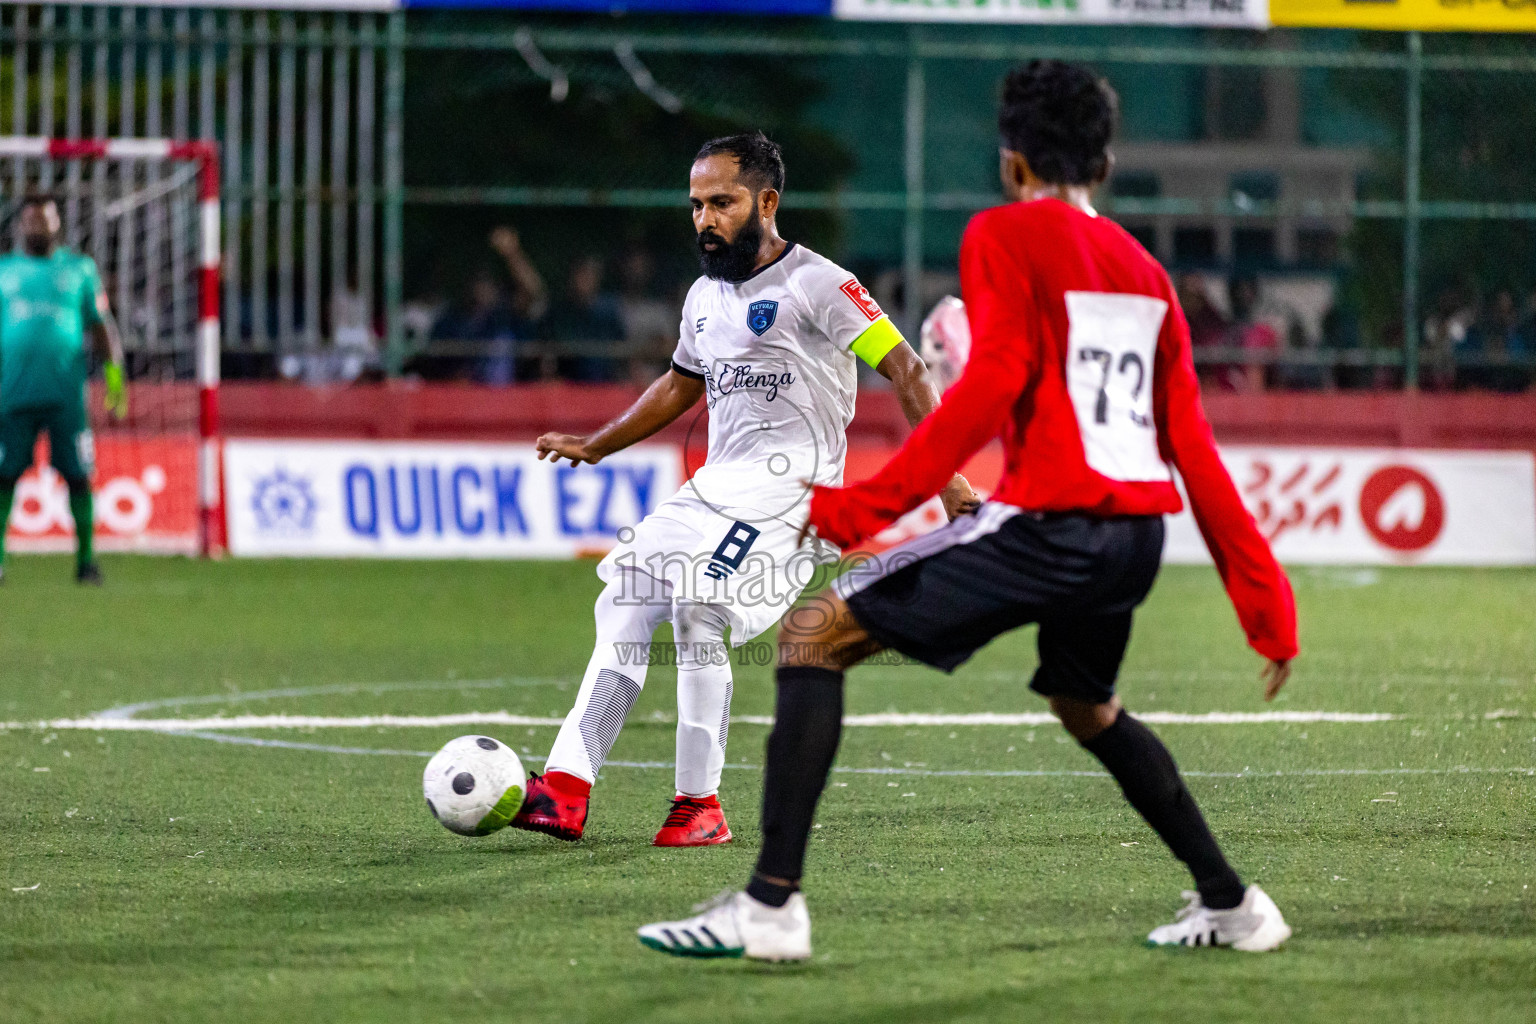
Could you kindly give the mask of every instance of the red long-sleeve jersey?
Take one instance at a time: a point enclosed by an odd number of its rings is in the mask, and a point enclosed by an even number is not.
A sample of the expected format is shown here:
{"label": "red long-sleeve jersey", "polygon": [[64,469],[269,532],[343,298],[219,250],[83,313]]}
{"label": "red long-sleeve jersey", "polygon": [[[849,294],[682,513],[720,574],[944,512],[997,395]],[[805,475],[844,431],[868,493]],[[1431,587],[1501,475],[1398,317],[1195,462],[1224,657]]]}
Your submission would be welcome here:
{"label": "red long-sleeve jersey", "polygon": [[842,547],[852,547],[934,494],[983,446],[1001,434],[1005,450],[1004,472],[993,500],[1037,512],[1069,512],[1101,517],[1174,513],[1183,506],[1169,466],[1182,475],[1193,513],[1252,648],[1270,659],[1290,659],[1297,654],[1295,606],[1290,585],[1220,460],[1199,396],[1187,324],[1165,271],[1120,226],[1056,199],[1043,199],[988,209],[971,220],[960,249],[961,284],[972,335],[971,357],[961,378],[879,474],[855,487],[815,487],[809,518],[820,536]]}

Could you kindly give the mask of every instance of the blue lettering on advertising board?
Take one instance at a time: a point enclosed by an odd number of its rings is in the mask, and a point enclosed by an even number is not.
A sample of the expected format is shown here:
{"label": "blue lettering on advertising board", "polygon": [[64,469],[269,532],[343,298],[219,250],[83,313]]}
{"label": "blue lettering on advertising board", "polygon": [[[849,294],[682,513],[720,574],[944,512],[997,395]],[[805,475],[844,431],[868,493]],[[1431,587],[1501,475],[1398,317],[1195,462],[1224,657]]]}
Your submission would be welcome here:
{"label": "blue lettering on advertising board", "polygon": [[[611,537],[622,524],[610,519],[616,489],[621,477],[632,495],[641,518],[650,512],[650,498],[656,467],[598,465],[586,467],[560,466],[556,472],[556,504],[560,531],[567,536],[583,537],[593,535]],[[588,479],[594,476],[601,482],[589,517],[578,520],[576,514],[587,495],[575,486],[578,479]]]}
{"label": "blue lettering on advertising board", "polygon": [[522,466],[514,466],[505,468],[498,466],[493,469],[493,484],[499,533],[505,535],[511,530],[523,536],[528,535],[528,526],[520,505],[518,488],[522,477]]}
{"label": "blue lettering on advertising board", "polygon": [[428,470],[430,481],[430,492],[432,503],[433,522],[434,532],[440,537],[443,533],[443,522],[442,507],[440,498],[439,477],[438,467],[432,465]]}
{"label": "blue lettering on advertising board", "polygon": [[377,487],[375,478],[370,468],[363,465],[353,465],[348,467],[344,475],[344,488],[348,527],[355,533],[375,539],[379,536]]}
{"label": "blue lettering on advertising board", "polygon": [[472,487],[478,496],[482,485],[479,472],[473,467],[460,464],[451,475],[452,485],[451,490],[454,508],[454,521],[460,532],[467,536],[477,536],[483,531],[485,523],[485,513],[478,508],[473,508],[473,518],[466,518],[466,512],[470,510],[470,499],[465,490],[466,486]]}
{"label": "blue lettering on advertising board", "polygon": [[[522,501],[523,466],[515,465],[476,466],[462,462],[448,465],[388,463],[379,467],[355,462],[344,469],[343,490],[347,528],[354,534],[378,541],[387,525],[396,536],[408,538],[424,535],[480,537],[492,532],[501,536],[529,536],[530,526]],[[655,465],[562,467],[555,469],[555,519],[560,534],[570,538],[611,537],[623,526],[651,512],[656,472]]]}
{"label": "blue lettering on advertising board", "polygon": [[409,522],[402,518],[403,505],[399,477],[399,471],[392,465],[386,471],[390,506],[393,524],[397,533],[403,536],[413,536],[420,531],[422,519],[419,486],[414,472],[408,472],[411,492],[411,514]]}

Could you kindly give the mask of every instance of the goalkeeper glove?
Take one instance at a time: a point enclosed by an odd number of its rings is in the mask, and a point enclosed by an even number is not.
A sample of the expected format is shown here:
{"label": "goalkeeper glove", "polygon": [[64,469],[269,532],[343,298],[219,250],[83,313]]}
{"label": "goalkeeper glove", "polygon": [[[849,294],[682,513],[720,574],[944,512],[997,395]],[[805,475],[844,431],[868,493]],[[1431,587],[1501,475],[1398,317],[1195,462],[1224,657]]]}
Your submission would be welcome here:
{"label": "goalkeeper glove", "polygon": [[105,388],[104,406],[107,412],[116,420],[124,419],[128,411],[125,376],[122,364],[115,362],[107,362],[104,368]]}

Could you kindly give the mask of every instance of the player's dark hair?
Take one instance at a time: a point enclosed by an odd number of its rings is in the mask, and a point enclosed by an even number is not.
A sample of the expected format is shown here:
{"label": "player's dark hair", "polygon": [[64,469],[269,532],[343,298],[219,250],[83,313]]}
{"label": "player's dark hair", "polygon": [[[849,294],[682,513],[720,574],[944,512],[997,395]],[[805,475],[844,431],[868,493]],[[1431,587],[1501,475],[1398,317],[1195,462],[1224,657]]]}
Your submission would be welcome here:
{"label": "player's dark hair", "polygon": [[1035,175],[1050,184],[1090,185],[1102,180],[1109,167],[1108,147],[1118,115],[1118,98],[1111,85],[1085,67],[1054,60],[1036,60],[1010,71],[1004,81],[999,123],[1003,147],[1023,155]]}
{"label": "player's dark hair", "polygon": [[29,191],[23,197],[17,208],[19,210],[28,208],[45,206],[51,204],[56,206],[60,205],[59,197],[50,192],[40,191]]}
{"label": "player's dark hair", "polygon": [[709,139],[698,151],[694,161],[717,155],[730,155],[737,159],[740,177],[747,180],[759,190],[770,189],[783,193],[785,178],[785,166],[780,147],[760,131]]}

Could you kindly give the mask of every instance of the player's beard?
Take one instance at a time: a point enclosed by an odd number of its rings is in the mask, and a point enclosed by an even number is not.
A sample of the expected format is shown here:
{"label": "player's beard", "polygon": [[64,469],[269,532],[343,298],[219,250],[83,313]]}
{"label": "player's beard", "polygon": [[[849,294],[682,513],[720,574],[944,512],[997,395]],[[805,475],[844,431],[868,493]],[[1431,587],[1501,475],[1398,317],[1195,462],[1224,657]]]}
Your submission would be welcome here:
{"label": "player's beard", "polygon": [[[746,280],[754,272],[763,237],[763,229],[756,200],[747,220],[738,231],[734,240],[728,242],[721,236],[707,229],[698,235],[701,270],[708,278],[735,283]],[[712,251],[703,248],[706,242],[715,243],[718,247]]]}

